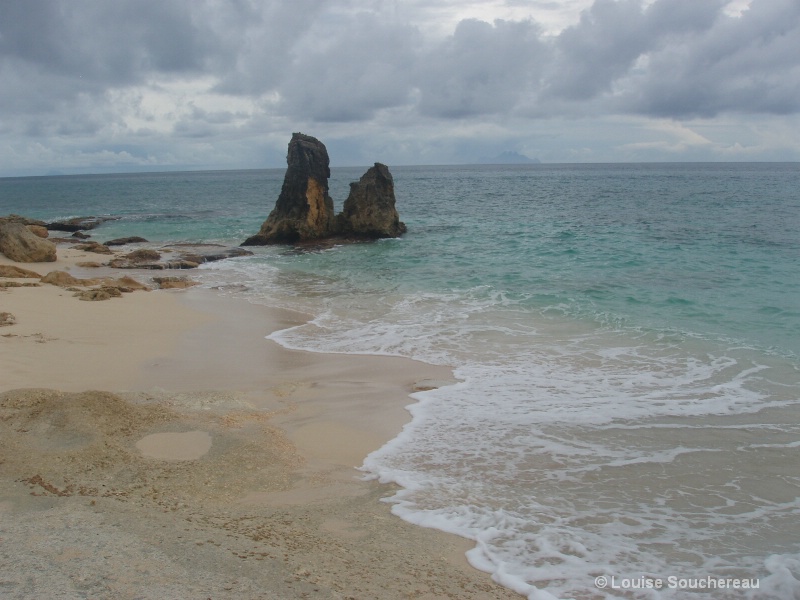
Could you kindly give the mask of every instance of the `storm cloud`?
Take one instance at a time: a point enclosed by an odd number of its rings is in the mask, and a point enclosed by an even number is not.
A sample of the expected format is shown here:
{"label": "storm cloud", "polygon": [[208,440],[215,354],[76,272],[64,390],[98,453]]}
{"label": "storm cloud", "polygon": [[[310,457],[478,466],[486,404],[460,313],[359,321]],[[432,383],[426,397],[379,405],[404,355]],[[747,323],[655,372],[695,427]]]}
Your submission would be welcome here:
{"label": "storm cloud", "polygon": [[475,158],[454,149],[506,149],[534,153],[550,160],[628,160],[630,147],[670,149],[671,154],[644,154],[643,159],[676,159],[675,151],[702,148],[706,155],[685,154],[686,159],[730,159],[732,146],[750,149],[739,158],[798,160],[798,143],[774,133],[797,125],[800,108],[800,4],[793,0],[574,0],[562,3],[517,0],[449,1],[251,0],[7,0],[0,3],[0,143],[0,173],[52,168],[90,168],[95,154],[99,165],[151,165],[186,167],[266,166],[279,161],[290,132],[302,130],[340,142],[349,151],[343,162],[368,162],[366,151],[382,146],[388,160],[450,162]]}

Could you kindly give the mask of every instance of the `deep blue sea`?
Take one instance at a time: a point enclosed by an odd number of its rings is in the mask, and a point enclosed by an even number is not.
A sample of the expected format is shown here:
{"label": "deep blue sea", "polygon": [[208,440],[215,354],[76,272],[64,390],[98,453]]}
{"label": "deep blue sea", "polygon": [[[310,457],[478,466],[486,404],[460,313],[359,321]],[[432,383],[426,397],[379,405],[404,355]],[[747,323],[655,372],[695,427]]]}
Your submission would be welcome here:
{"label": "deep blue sea", "polygon": [[[399,436],[364,460],[364,475],[400,484],[392,509],[405,520],[465,535],[477,543],[468,556],[472,564],[530,598],[800,598],[800,164],[667,164],[392,167],[399,211],[409,230],[403,238],[302,253],[276,247],[254,249],[257,255],[205,265],[195,273],[210,287],[227,284],[252,301],[301,310],[314,316],[309,324],[269,336],[287,347],[318,351],[401,355],[453,367],[459,384],[413,395],[412,421]],[[84,215],[120,216],[91,233],[98,241],[136,234],[151,240],[238,243],[257,231],[278,198],[284,170],[0,178],[0,215],[13,212],[47,220]],[[330,190],[339,211],[351,183],[367,169],[333,169]]]}

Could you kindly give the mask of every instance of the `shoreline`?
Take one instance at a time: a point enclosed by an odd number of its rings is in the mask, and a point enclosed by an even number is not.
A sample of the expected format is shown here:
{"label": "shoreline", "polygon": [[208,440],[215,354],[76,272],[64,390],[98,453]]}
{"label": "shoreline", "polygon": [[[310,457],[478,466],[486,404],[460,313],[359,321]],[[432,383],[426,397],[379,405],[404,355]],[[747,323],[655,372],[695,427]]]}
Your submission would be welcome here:
{"label": "shoreline", "polygon": [[[365,456],[397,435],[410,418],[407,407],[415,381],[452,379],[449,370],[402,358],[311,353],[286,349],[264,337],[275,330],[303,322],[298,314],[256,305],[207,290],[137,292],[103,302],[82,302],[63,289],[44,284],[39,288],[14,288],[0,293],[0,308],[16,314],[17,324],[0,329],[0,360],[14,367],[0,385],[0,408],[3,418],[0,510],[3,588],[12,597],[125,597],[310,598],[519,598],[470,566],[463,553],[474,545],[468,540],[401,521],[381,499],[391,495],[392,486],[362,480],[356,470]],[[78,277],[92,276],[74,264],[86,259],[59,246],[59,262],[20,266],[43,272],[65,268]],[[55,392],[19,388],[50,388]]]}

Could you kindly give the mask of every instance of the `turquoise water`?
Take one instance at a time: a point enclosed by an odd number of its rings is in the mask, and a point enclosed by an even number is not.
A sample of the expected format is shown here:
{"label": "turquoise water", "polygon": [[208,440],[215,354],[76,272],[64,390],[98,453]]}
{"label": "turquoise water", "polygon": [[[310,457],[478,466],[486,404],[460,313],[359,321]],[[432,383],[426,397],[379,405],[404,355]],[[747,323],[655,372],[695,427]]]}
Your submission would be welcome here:
{"label": "turquoise water", "polygon": [[[708,577],[736,577],[757,582],[758,590],[714,590],[714,598],[800,598],[800,235],[800,164],[643,164],[432,167],[393,167],[399,210],[410,231],[401,239],[300,253],[281,248],[260,248],[255,256],[208,265],[197,272],[207,285],[244,284],[250,300],[301,309],[315,316],[310,324],[270,336],[286,346],[322,351],[405,355],[453,367],[461,384],[415,395],[414,419],[400,436],[365,459],[364,475],[401,484],[392,510],[412,522],[456,532],[477,541],[470,562],[531,598],[695,598],[688,583]],[[154,241],[212,241],[236,244],[257,230],[278,197],[283,170],[0,179],[0,213],[15,212],[46,219],[98,213],[124,217],[93,232],[96,240],[138,234]],[[365,169],[333,169],[331,193],[339,210],[349,186]],[[665,581],[659,589],[630,590],[641,577]],[[598,589],[594,579],[604,575],[610,585]]]}

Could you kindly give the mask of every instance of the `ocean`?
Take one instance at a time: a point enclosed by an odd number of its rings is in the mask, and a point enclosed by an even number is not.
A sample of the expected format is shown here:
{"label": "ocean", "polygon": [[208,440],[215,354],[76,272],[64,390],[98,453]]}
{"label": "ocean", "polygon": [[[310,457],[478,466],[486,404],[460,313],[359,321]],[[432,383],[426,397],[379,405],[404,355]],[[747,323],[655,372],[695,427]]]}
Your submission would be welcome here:
{"label": "ocean", "polygon": [[[283,247],[252,248],[256,255],[204,265],[191,276],[254,302],[300,310],[314,316],[310,323],[268,336],[284,346],[322,352],[397,355],[453,367],[458,384],[413,394],[412,419],[399,436],[364,459],[362,476],[400,484],[391,509],[406,521],[463,535],[476,542],[467,559],[501,583],[535,600],[558,598],[800,598],[800,164],[650,164],[393,167],[398,210],[409,231],[403,238],[305,252]],[[253,170],[16,178],[0,179],[0,214],[17,213],[48,220],[87,215],[121,216],[91,232],[97,241],[137,234],[152,241],[238,243],[257,231],[278,198],[284,170]],[[330,185],[337,211],[364,168],[333,168]]]}

